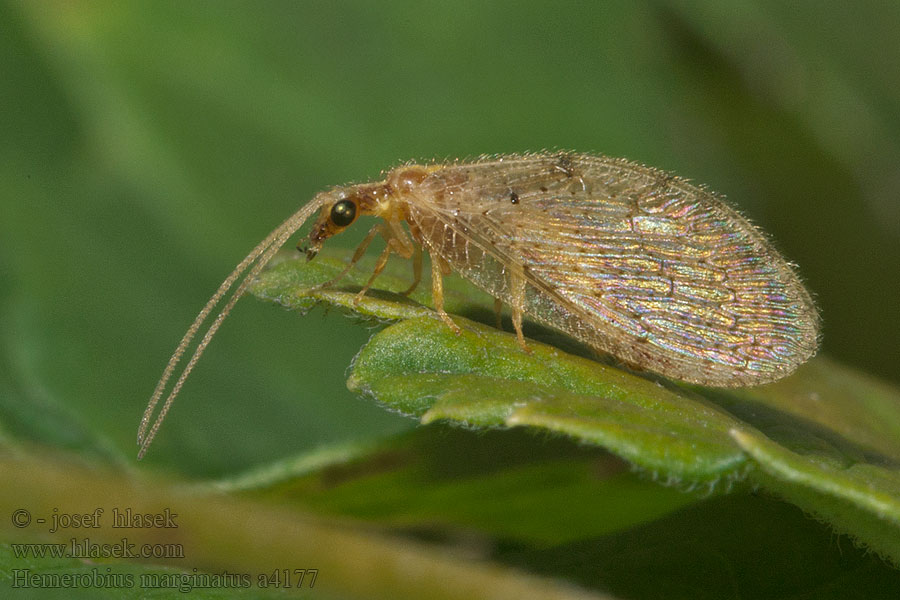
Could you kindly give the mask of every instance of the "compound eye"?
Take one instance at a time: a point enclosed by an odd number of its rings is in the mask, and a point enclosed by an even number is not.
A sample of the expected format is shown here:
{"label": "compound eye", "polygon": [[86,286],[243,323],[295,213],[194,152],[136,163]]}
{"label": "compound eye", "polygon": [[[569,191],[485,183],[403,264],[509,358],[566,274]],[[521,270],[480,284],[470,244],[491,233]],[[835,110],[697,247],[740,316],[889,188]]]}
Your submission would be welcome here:
{"label": "compound eye", "polygon": [[339,227],[346,227],[353,223],[356,217],[356,204],[350,200],[345,199],[338,202],[331,208],[330,219],[333,224]]}

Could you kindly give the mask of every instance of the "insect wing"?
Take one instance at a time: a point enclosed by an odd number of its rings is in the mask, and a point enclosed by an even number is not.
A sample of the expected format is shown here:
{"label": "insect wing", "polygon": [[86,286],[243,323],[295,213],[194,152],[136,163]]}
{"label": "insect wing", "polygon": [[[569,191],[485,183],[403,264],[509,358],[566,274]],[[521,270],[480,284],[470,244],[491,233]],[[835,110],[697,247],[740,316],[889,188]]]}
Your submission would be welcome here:
{"label": "insect wing", "polygon": [[563,331],[632,365],[695,383],[720,386],[752,385],[774,380],[791,371],[815,352],[817,343],[817,315],[811,300],[791,268],[751,224],[711,193],[662,172],[622,160],[580,155],[533,155],[449,166],[432,174],[430,201],[422,203],[412,217],[420,222],[428,245],[466,278],[502,300],[509,302],[509,273],[520,273],[527,283],[524,311],[536,320]]}

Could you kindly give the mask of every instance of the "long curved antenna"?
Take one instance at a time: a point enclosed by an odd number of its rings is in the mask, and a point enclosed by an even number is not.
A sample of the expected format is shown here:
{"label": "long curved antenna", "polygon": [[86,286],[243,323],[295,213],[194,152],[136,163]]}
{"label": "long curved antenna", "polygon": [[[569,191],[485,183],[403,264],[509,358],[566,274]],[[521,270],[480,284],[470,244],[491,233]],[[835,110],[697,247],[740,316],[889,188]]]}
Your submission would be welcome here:
{"label": "long curved antenna", "polygon": [[[187,378],[215,334],[236,303],[245,292],[265,266],[284,244],[328,198],[325,194],[319,194],[274,230],[242,260],[222,283],[194,320],[169,360],[143,414],[137,436],[137,442],[140,447],[138,455],[139,460],[144,456],[165,417]],[[162,397],[175,368],[180,362],[186,350],[214,309],[248,268],[250,269],[203,336],[170,392],[152,425],[148,430],[155,408]]]}

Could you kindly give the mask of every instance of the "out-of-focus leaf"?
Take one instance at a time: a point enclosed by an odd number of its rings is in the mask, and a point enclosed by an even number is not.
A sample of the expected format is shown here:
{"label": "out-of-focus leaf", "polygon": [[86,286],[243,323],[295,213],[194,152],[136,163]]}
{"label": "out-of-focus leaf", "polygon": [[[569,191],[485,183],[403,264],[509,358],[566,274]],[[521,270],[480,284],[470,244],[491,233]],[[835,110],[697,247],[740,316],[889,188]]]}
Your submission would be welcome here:
{"label": "out-of-focus leaf", "polygon": [[[743,598],[887,598],[900,584],[900,575],[871,553],[851,546],[826,526],[807,517],[797,508],[764,494],[696,495],[659,485],[628,470],[624,462],[590,445],[570,443],[565,437],[538,435],[520,428],[482,431],[475,435],[465,429],[431,425],[360,452],[341,448],[298,457],[276,472],[268,467],[214,484],[215,489],[241,489],[254,501],[266,500],[363,522],[369,527],[439,543],[460,555],[500,561],[553,578],[563,578],[632,599],[659,598],[659,581],[666,581],[666,599],[717,599],[738,594]],[[336,460],[322,462],[328,454]]]}
{"label": "out-of-focus leaf", "polygon": [[[209,484],[203,488],[238,490],[294,503],[323,512],[354,517],[385,527],[442,536],[464,529],[485,543],[497,538],[542,547],[603,535],[655,520],[705,497],[660,486],[629,471],[627,463],[598,448],[574,444],[561,437],[543,438],[521,430],[489,431],[476,436],[462,429],[432,425],[368,448],[332,451],[301,456],[273,469],[269,466]],[[327,455],[337,459],[325,464],[320,460]],[[312,461],[320,465],[316,470],[307,468]]]}
{"label": "out-of-focus leaf", "polygon": [[[563,571],[574,581],[589,587],[599,585],[620,597],[648,599],[662,597],[673,600],[718,600],[724,598],[801,600],[810,598],[837,600],[848,598],[891,600],[900,588],[900,573],[889,568],[873,554],[853,547],[820,523],[810,519],[794,506],[768,498],[765,494],[750,495],[734,494],[718,497],[690,506],[650,523],[598,538],[589,538],[548,548],[508,548],[499,554],[511,564],[546,574]],[[665,590],[660,592],[659,581],[666,581]]]}
{"label": "out-of-focus leaf", "polygon": [[[900,463],[900,395],[897,388],[867,374],[841,364],[823,355],[799,367],[795,375],[771,384],[731,391],[731,396],[750,401],[744,406],[755,407],[761,413],[767,409],[788,415],[811,426],[818,426],[824,431],[831,432],[850,443],[870,452],[878,452]],[[740,410],[734,402],[734,410]]]}
{"label": "out-of-focus leaf", "polygon": [[[568,600],[600,599],[604,597],[567,583],[533,575],[494,562],[467,560],[432,545],[359,528],[355,529],[326,518],[261,502],[181,489],[139,477],[124,477],[111,471],[72,463],[69,457],[51,454],[14,460],[0,457],[0,505],[26,511],[31,522],[13,521],[11,511],[0,522],[0,534],[11,541],[9,550],[0,547],[0,590],[16,585],[17,570],[28,569],[36,576],[90,576],[94,567],[101,574],[136,574],[135,584],[120,591],[113,587],[108,597],[177,597],[169,587],[180,581],[187,587],[210,588],[208,597],[229,598],[243,591],[250,598],[266,592],[291,592],[334,598],[432,598],[445,600],[479,597],[514,598],[529,597]],[[103,511],[90,527],[53,527],[53,516],[63,500],[73,513],[87,514],[99,509]],[[114,552],[114,546],[147,564],[139,568],[105,557],[72,559],[72,539],[90,552]],[[113,511],[169,516],[149,527],[124,528],[115,526]],[[150,585],[163,591],[140,589],[140,574],[169,573],[168,584]],[[315,586],[310,590],[308,577],[301,585],[296,570],[317,570]],[[34,552],[61,552],[60,559],[34,559]],[[198,585],[204,575],[218,576],[219,584]],[[73,583],[55,587],[85,587],[91,591],[105,586]],[[14,597],[29,590],[12,590],[5,596]],[[37,584],[35,596],[43,598],[41,584]]]}

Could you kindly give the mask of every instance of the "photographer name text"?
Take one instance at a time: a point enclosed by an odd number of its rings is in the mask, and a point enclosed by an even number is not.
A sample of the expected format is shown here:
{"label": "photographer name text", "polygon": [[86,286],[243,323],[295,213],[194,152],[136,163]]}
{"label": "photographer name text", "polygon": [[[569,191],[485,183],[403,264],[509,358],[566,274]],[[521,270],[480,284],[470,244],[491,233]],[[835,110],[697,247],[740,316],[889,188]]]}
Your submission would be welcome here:
{"label": "photographer name text", "polygon": [[49,518],[35,517],[27,510],[21,509],[14,511],[12,518],[13,524],[19,528],[27,527],[33,522],[37,524],[50,524],[49,533],[55,533],[60,530],[77,529],[96,529],[106,526],[118,529],[178,529],[177,521],[178,515],[167,508],[159,512],[151,513],[136,512],[129,508],[114,508],[107,514],[104,508],[99,507],[89,512],[62,512],[55,508]]}

